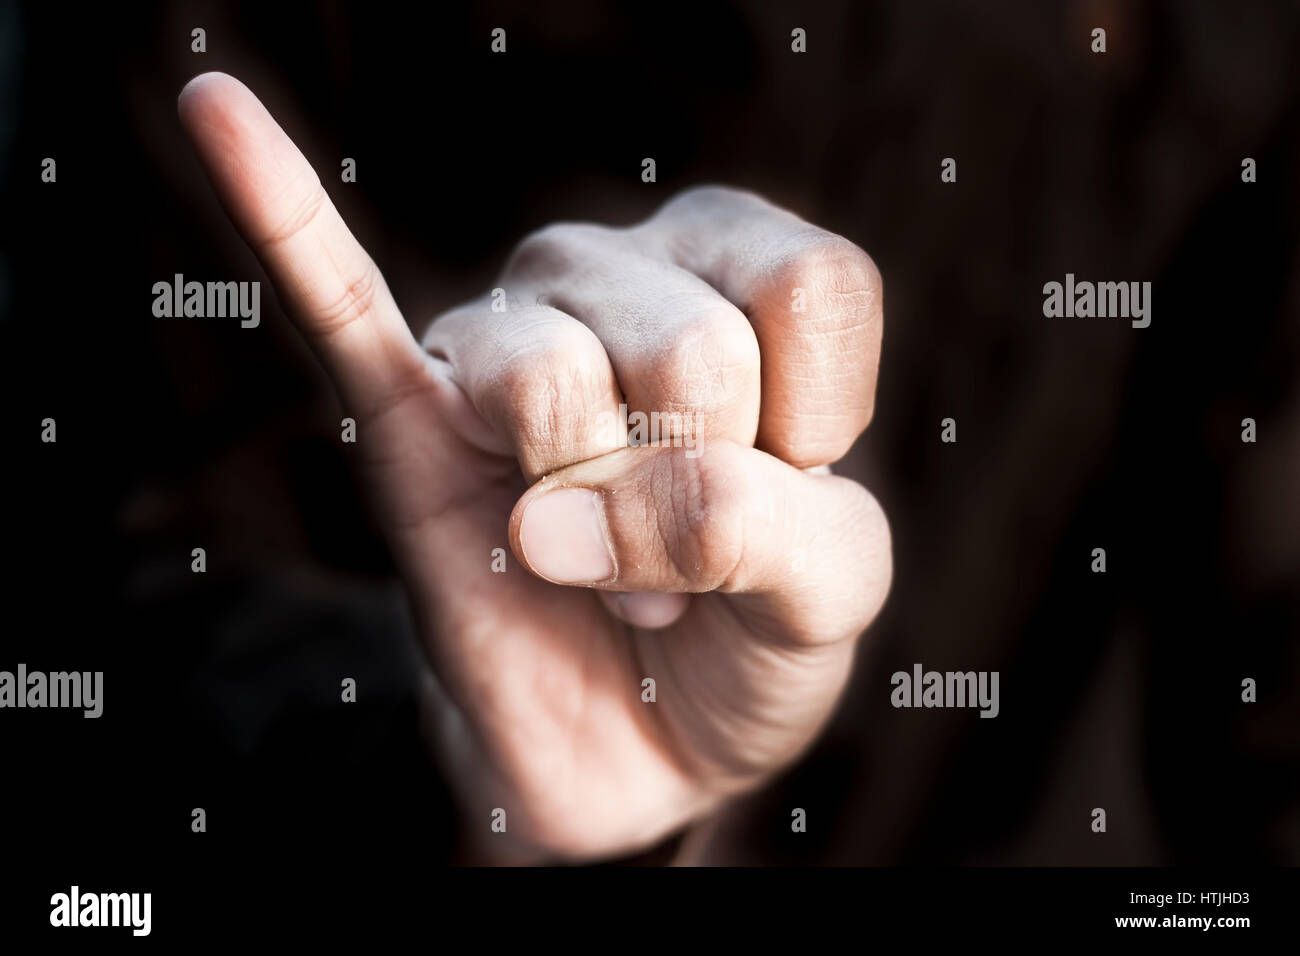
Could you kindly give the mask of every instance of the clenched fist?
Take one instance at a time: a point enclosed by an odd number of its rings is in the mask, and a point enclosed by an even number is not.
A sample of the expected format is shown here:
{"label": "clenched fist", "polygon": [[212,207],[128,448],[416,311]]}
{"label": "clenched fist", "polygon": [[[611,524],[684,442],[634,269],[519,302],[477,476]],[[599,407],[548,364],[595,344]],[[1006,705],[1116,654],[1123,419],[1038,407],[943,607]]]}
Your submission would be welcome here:
{"label": "clenched fist", "polygon": [[[882,606],[891,576],[890,539],[882,511],[864,487],[828,472],[871,419],[882,330],[881,282],[871,259],[857,247],[747,193],[714,187],[686,191],[631,229],[559,223],[527,237],[511,256],[495,292],[439,317],[417,343],[377,268],[347,229],[307,161],[248,89],[230,76],[205,73],[180,93],[180,118],[233,222],[262,261],[285,307],[329,371],[357,428],[359,466],[404,581],[437,681],[437,747],[488,860],[592,859],[643,849],[786,765],[812,740],[832,711],[850,670],[856,639]],[[620,407],[670,423],[655,443],[633,445],[605,424],[625,419]],[[494,573],[492,551],[508,546],[519,563]],[[496,808],[506,810],[506,833],[489,830]]]}

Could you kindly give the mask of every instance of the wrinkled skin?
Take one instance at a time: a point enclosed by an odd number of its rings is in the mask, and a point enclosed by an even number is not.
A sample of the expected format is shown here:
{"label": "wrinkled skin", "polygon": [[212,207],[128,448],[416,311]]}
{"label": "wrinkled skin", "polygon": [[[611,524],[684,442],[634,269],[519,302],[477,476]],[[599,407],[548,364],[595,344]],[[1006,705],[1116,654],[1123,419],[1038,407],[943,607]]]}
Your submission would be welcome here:
{"label": "wrinkled skin", "polygon": [[[179,115],[224,206],[274,282],[282,304],[328,369],[356,426],[359,468],[405,584],[437,680],[432,710],[438,754],[458,791],[476,851],[487,861],[593,860],[642,849],[758,784],[799,755],[828,719],[848,677],[856,642],[885,600],[891,573],[889,530],[879,505],[862,486],[828,473],[871,420],[883,321],[880,275],[864,251],[748,193],[713,186],[687,191],[631,229],[559,223],[524,239],[491,294],[440,316],[418,343],[374,264],[348,231],[309,164],[247,88],[229,76],[205,73],[181,91]],[[622,402],[632,411],[681,413],[684,434],[660,434],[658,443],[627,448],[606,426]],[[494,808],[507,810],[507,833],[489,829]]]}

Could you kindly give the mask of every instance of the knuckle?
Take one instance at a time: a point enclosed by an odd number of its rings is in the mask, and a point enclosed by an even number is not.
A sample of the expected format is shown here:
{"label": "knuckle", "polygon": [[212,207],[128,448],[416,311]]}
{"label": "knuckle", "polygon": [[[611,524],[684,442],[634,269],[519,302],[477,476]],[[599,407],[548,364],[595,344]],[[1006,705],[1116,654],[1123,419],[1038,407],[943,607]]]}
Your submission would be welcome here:
{"label": "knuckle", "polygon": [[505,361],[501,371],[497,393],[504,404],[503,413],[520,445],[553,447],[563,443],[584,420],[591,397],[602,387],[601,374],[606,365],[603,349],[588,329],[570,321],[554,321],[543,319],[540,331],[535,325],[531,343],[515,349]]}
{"label": "knuckle", "polygon": [[721,302],[696,311],[694,316],[677,327],[661,346],[653,360],[653,372],[661,394],[671,396],[686,407],[709,411],[747,399],[751,390],[757,387],[760,364],[759,346],[752,328],[743,314],[729,303]]}
{"label": "knuckle", "polygon": [[865,334],[869,331],[881,307],[883,284],[879,270],[868,254],[848,239],[818,230],[795,238],[776,270],[777,285],[787,296],[795,289],[803,289],[816,306],[807,310],[806,323],[813,326],[813,331]]}
{"label": "knuckle", "polygon": [[765,200],[751,192],[719,184],[703,184],[680,191],[665,201],[645,220],[632,228],[631,233],[652,248],[657,247],[672,260],[683,256],[698,245],[694,223],[729,219],[761,207],[772,208]]}
{"label": "knuckle", "polygon": [[343,290],[335,300],[324,305],[320,310],[315,321],[318,333],[327,337],[335,335],[353,323],[366,317],[373,311],[381,281],[381,275],[375,263],[367,258],[359,274],[352,278],[344,281]]}
{"label": "knuckle", "polygon": [[847,454],[874,417],[876,373],[883,330],[882,283],[879,270],[866,252],[847,239],[811,227],[790,240],[776,258],[770,282],[759,305],[766,319],[799,358],[789,375],[799,388],[788,394],[789,412],[785,419],[764,422],[764,444],[785,461],[800,467],[837,461]]}
{"label": "knuckle", "polygon": [[727,443],[713,445],[708,455],[692,458],[675,449],[660,456],[653,480],[657,485],[652,500],[659,502],[658,529],[666,557],[682,580],[689,582],[693,591],[710,591],[727,585],[735,576],[743,558],[745,513],[748,494],[746,470],[736,466],[735,455]]}
{"label": "knuckle", "polygon": [[303,232],[313,224],[328,202],[328,196],[323,186],[313,173],[308,187],[302,191],[289,213],[280,218],[278,226],[272,229],[262,241],[263,247],[272,247],[289,241]]}
{"label": "knuckle", "polygon": [[688,188],[678,193],[666,201],[661,208],[661,212],[668,212],[684,206],[691,207],[715,208],[757,204],[769,205],[754,192],[716,183],[708,183]]}
{"label": "knuckle", "polygon": [[579,268],[585,251],[605,231],[600,227],[590,223],[556,222],[543,227],[527,235],[515,248],[508,260],[504,271],[507,276],[547,275],[572,272]]}

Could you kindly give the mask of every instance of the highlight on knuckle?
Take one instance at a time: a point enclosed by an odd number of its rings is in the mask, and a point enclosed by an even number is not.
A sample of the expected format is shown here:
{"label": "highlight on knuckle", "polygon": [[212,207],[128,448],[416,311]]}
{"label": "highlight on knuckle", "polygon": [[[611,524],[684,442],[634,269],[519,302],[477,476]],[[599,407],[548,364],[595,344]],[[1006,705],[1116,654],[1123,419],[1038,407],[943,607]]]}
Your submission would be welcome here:
{"label": "highlight on knuckle", "polygon": [[497,392],[505,406],[504,413],[518,442],[523,445],[554,447],[566,441],[585,426],[592,395],[600,388],[599,373],[605,362],[599,344],[585,328],[569,322],[548,324],[544,332],[533,343],[520,347],[510,355],[503,367]]}
{"label": "highlight on knuckle", "polygon": [[685,407],[711,411],[746,399],[759,380],[760,356],[757,340],[748,321],[739,310],[726,303],[703,311],[673,330],[659,350],[654,361],[654,373],[663,395],[668,395]]}
{"label": "highlight on knuckle", "polygon": [[571,222],[556,222],[543,227],[529,234],[517,245],[507,261],[504,274],[516,278],[562,274],[579,270],[586,251],[601,232],[601,227],[592,224]]}
{"label": "highlight on knuckle", "polygon": [[661,214],[673,212],[682,207],[698,207],[704,209],[716,209],[764,202],[758,196],[746,190],[720,184],[703,184],[683,190],[666,201],[660,209]]}
{"label": "highlight on knuckle", "polygon": [[848,239],[814,229],[810,234],[799,236],[781,258],[775,273],[776,285],[783,297],[794,298],[798,289],[807,303],[805,314],[798,316],[805,331],[828,333],[867,334],[875,322],[881,307],[883,284],[879,270],[868,254]]}

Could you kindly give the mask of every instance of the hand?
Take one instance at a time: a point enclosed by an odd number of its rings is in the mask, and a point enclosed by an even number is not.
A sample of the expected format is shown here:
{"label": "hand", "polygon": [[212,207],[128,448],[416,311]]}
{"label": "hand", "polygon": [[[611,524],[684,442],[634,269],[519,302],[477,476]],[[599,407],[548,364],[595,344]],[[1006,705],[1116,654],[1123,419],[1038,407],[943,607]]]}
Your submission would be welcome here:
{"label": "hand", "polygon": [[[532,858],[590,859],[642,849],[767,778],[798,755],[827,720],[847,679],[857,638],[883,604],[891,577],[890,535],[882,511],[867,490],[822,468],[842,456],[870,421],[882,330],[881,279],[865,252],[750,194],[716,187],[684,192],[632,229],[566,224],[545,228],[519,245],[492,295],[442,315],[417,345],[377,268],[349,232],[309,164],[248,89],[229,76],[205,73],[180,93],[179,113],[222,202],[276,286],[282,303],[329,371],[356,426],[360,468],[406,587],[443,696],[439,748],[485,847]],[[609,428],[621,405],[681,423],[655,445],[629,447]],[[518,562],[494,573],[493,550],[508,547]],[[490,833],[492,811],[507,810],[507,836]],[[655,702],[642,700],[645,678],[655,680]]]}

